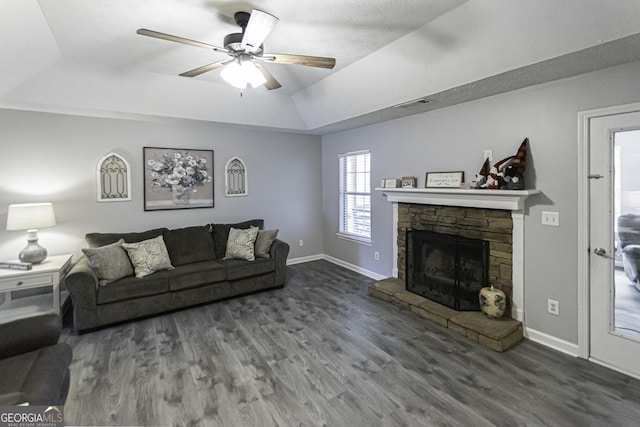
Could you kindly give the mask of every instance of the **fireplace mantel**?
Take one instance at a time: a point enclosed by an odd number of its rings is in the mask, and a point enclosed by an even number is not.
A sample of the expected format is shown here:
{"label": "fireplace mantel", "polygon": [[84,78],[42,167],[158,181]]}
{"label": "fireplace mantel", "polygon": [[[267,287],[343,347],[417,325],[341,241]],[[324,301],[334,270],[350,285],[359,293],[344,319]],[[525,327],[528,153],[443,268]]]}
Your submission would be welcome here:
{"label": "fireplace mantel", "polygon": [[386,195],[389,202],[410,203],[448,206],[473,207],[492,209],[498,209],[516,211],[523,210],[527,198],[532,195],[538,194],[540,190],[500,190],[468,189],[396,188],[377,188],[374,190],[383,192]]}
{"label": "fireplace mantel", "polygon": [[524,322],[524,215],[526,198],[541,192],[537,190],[495,190],[475,189],[377,188],[375,190],[383,193],[393,207],[393,253],[394,265],[392,270],[394,277],[398,277],[397,259],[398,255],[397,240],[398,234],[398,203],[469,207],[474,207],[488,209],[498,209],[510,211],[513,222],[512,243],[513,250],[512,257],[513,264],[512,273],[513,294],[512,309],[512,318]]}

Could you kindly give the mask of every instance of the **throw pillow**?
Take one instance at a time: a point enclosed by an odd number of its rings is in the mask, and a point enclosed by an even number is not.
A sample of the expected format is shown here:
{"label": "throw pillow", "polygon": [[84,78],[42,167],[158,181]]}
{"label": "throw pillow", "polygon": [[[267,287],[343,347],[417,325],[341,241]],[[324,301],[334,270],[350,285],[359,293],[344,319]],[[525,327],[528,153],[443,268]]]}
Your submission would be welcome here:
{"label": "throw pillow", "polygon": [[120,279],[134,274],[133,268],[126,251],[123,248],[124,238],[118,241],[108,245],[96,248],[87,248],[82,250],[90,265],[95,271],[99,279],[99,285],[103,286]]}
{"label": "throw pillow", "polygon": [[244,230],[231,227],[230,230],[224,259],[242,259],[250,261],[255,261],[254,247],[258,232],[258,228],[254,227]]}
{"label": "throw pillow", "polygon": [[162,235],[158,237],[136,243],[123,243],[122,247],[126,250],[133,265],[136,277],[141,278],[149,275],[155,272],[174,268],[171,263]]}
{"label": "throw pillow", "polygon": [[234,224],[211,224],[211,230],[214,241],[216,258],[223,258],[226,253],[226,246],[228,239],[230,227],[238,229],[248,229],[252,226],[262,229],[264,222],[262,219],[254,219]]}
{"label": "throw pillow", "polygon": [[279,229],[273,230],[259,230],[256,239],[254,252],[256,257],[265,258],[270,258],[270,249],[274,241],[276,240]]}

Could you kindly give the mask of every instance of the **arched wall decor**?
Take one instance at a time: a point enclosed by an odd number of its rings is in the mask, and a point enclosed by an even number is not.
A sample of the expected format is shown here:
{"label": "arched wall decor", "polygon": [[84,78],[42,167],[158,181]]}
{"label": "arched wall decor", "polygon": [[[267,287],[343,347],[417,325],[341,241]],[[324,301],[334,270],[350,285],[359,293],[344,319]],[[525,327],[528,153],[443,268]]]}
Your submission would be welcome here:
{"label": "arched wall decor", "polygon": [[129,163],[121,156],[112,152],[98,160],[96,169],[97,185],[97,202],[131,201],[131,180]]}
{"label": "arched wall decor", "polygon": [[247,175],[247,169],[245,164],[239,157],[232,157],[227,163],[225,167],[225,186],[226,190],[225,193],[227,197],[243,196],[247,196],[248,192]]}

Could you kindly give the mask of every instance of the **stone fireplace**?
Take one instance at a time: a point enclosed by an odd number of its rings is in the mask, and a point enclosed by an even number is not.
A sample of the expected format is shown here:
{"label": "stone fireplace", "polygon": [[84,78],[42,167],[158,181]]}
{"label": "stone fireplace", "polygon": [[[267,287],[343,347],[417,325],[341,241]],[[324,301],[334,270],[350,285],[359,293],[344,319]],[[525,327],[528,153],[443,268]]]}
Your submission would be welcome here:
{"label": "stone fireplace", "polygon": [[[512,236],[513,224],[510,211],[478,208],[399,203],[398,208],[397,243],[398,254],[397,258],[398,278],[406,282],[410,291],[409,284],[416,280],[407,280],[406,266],[411,263],[411,253],[407,258],[406,247],[412,243],[406,237],[417,231],[424,231],[433,232],[446,236],[459,236],[463,242],[472,245],[467,241],[485,242],[488,247],[488,283],[483,283],[484,286],[492,285],[504,291],[507,297],[507,317],[510,311],[513,292],[512,277]],[[443,305],[460,310],[473,310],[466,304],[462,306],[454,307],[444,302],[435,300]],[[473,298],[477,299],[479,288],[467,300]],[[486,273],[482,271],[475,271],[474,276]],[[436,300],[424,294],[420,294],[430,299]],[[483,246],[480,242],[477,246]]]}
{"label": "stone fireplace", "polygon": [[524,214],[525,202],[528,197],[539,193],[539,190],[500,190],[401,188],[377,188],[376,191],[381,191],[392,205],[393,213],[394,255],[393,276],[405,281],[406,245],[406,231],[412,229],[431,230],[473,238],[481,238],[490,241],[490,260],[489,283],[503,290],[508,295],[509,305],[507,312],[513,319],[524,321]]}
{"label": "stone fireplace", "polygon": [[[372,283],[369,288],[370,295],[395,304],[496,351],[502,352],[514,345],[522,339],[524,331],[524,213],[525,201],[530,195],[537,194],[539,190],[493,190],[377,188],[376,191],[384,192],[393,209],[394,261],[392,277]],[[463,239],[479,240],[487,246],[487,278],[489,283],[501,289],[507,294],[510,308],[500,320],[491,320],[478,311],[459,311],[407,290],[405,280],[407,273],[407,232],[413,233],[417,231],[441,233]],[[451,262],[437,260],[436,269],[449,269]],[[429,259],[430,249],[418,248],[418,254]],[[461,280],[458,274],[452,281]]]}

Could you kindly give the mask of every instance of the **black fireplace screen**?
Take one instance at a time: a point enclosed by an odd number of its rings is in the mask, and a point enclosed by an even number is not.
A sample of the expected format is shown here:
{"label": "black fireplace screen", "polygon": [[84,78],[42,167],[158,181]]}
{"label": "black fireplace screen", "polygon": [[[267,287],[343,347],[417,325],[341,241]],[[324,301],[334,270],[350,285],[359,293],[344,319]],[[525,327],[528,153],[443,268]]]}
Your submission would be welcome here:
{"label": "black fireplace screen", "polygon": [[422,230],[411,230],[407,232],[406,245],[406,289],[424,297],[456,310],[463,311],[480,311],[478,296],[481,288],[488,286],[489,256],[489,241]]}

